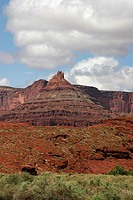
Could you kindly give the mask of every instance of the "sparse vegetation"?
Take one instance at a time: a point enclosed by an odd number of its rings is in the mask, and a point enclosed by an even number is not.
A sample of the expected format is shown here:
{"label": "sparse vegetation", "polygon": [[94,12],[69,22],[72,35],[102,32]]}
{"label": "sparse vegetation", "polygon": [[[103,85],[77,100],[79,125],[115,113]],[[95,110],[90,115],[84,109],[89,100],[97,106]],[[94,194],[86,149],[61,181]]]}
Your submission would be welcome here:
{"label": "sparse vegetation", "polygon": [[[131,171],[132,165],[132,117],[129,122],[124,122],[129,118],[125,118],[121,123],[118,119],[112,129],[112,123],[108,122],[97,126],[85,128],[81,127],[74,128],[66,127],[35,127],[27,124],[5,123],[0,122],[0,196],[0,200],[133,200],[133,183],[132,179],[133,171]],[[21,166],[31,162],[36,163],[37,171],[42,175],[36,176],[32,176],[27,173],[18,174],[21,170]],[[100,174],[108,174],[106,175],[86,175],[90,173]],[[47,171],[59,172],[58,173],[46,172]]]}
{"label": "sparse vegetation", "polygon": [[[63,171],[67,173],[84,173],[105,174],[109,171],[113,169],[115,165],[121,165],[128,170],[132,170],[132,152],[133,146],[132,139],[133,141],[132,128],[133,119],[130,115],[130,117],[122,117],[115,120],[114,126],[112,123],[112,119],[99,125],[90,127],[43,127],[31,126],[27,124],[8,123],[4,123],[0,122],[0,173],[15,173],[21,171],[21,166],[32,162],[32,164],[36,163],[38,172],[51,171],[57,172],[59,171]],[[66,167],[63,164],[67,162],[68,163]]]}
{"label": "sparse vegetation", "polygon": [[12,174],[8,175],[0,174],[0,199],[3,200],[61,200],[131,200],[133,197],[133,192],[132,194],[133,188],[132,176],[120,176],[98,175],[92,175],[74,174],[70,173],[68,174],[60,173],[62,174],[53,173],[44,173],[40,176],[33,176],[27,173],[17,174]]}
{"label": "sparse vegetation", "polygon": [[116,175],[114,176],[121,175],[133,175],[133,170],[126,170],[123,166],[117,165],[116,165],[114,169],[113,169],[106,174],[111,175]]}

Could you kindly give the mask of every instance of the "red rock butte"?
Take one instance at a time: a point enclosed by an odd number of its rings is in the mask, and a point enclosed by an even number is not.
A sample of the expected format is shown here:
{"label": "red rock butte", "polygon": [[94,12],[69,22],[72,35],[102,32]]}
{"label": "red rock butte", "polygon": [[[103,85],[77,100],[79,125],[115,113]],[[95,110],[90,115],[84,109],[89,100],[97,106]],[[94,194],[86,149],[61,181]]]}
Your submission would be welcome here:
{"label": "red rock butte", "polygon": [[64,73],[62,71],[58,71],[56,75],[51,79],[50,80],[47,85],[46,88],[49,89],[54,89],[60,87],[61,88],[65,86],[66,87],[71,86],[72,88],[72,86],[68,81],[64,79]]}
{"label": "red rock butte", "polygon": [[94,87],[85,86],[77,85],[73,85],[64,79],[64,72],[59,71],[48,83],[46,80],[40,80],[35,82],[30,86],[24,89],[15,88],[7,87],[0,87],[0,109],[1,113],[0,117],[0,121],[13,122],[25,122],[33,125],[52,126],[88,126],[93,125],[98,123],[102,120],[122,115],[132,115],[133,111],[133,93],[131,92],[101,91]]}

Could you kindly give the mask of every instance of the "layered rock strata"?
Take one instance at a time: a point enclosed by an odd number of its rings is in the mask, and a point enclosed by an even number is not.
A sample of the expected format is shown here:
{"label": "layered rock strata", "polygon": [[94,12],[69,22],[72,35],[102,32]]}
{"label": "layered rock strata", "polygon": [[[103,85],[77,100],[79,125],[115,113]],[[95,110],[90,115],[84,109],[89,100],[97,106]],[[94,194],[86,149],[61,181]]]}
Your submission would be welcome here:
{"label": "layered rock strata", "polygon": [[81,90],[88,94],[93,98],[94,98],[94,102],[101,105],[106,109],[110,110],[112,112],[117,114],[118,116],[121,115],[133,114],[133,92],[129,92],[115,91],[101,91],[94,87],[84,86],[78,85],[74,85],[77,87]]}
{"label": "layered rock strata", "polygon": [[0,89],[0,113],[4,113],[6,111],[12,110],[12,109],[17,107],[24,103],[30,99],[34,99],[34,97],[36,97],[45,86],[46,86],[47,82],[46,80],[38,80],[40,81],[36,81],[31,85],[24,89],[18,88],[5,87],[1,86]]}
{"label": "layered rock strata", "polygon": [[102,106],[95,104],[92,100],[91,96],[87,94],[84,94],[81,90],[74,86],[64,79],[64,75],[62,72],[58,72],[47,84],[42,90],[34,99],[30,99],[28,102],[24,103],[20,106],[15,109],[13,109],[9,112],[4,114],[0,119],[3,121],[18,122],[26,122],[33,125],[53,126],[57,125],[76,126],[87,126],[95,124],[111,116],[111,113]]}
{"label": "layered rock strata", "polygon": [[123,92],[100,91],[96,88],[87,86],[73,85],[64,79],[64,74],[60,71],[48,82],[44,80],[40,80],[35,82],[30,86],[24,89],[18,89],[3,87],[0,88],[0,109],[1,113],[0,118],[1,121],[16,122],[26,122],[30,124],[36,125],[51,126],[59,125],[66,126],[86,126],[93,125],[100,122],[102,120],[113,117],[125,114],[132,114],[133,110],[133,93]]}

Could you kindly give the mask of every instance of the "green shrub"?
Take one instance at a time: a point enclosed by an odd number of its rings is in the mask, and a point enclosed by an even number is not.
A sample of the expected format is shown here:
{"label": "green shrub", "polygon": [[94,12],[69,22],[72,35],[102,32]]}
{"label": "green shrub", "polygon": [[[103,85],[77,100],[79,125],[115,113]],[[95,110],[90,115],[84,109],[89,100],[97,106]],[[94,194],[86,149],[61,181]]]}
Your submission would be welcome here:
{"label": "green shrub", "polygon": [[33,200],[33,194],[31,189],[30,188],[30,183],[26,182],[22,182],[20,186],[18,187],[16,192],[15,192],[13,196],[13,200]]}
{"label": "green shrub", "polygon": [[133,170],[129,170],[130,175],[133,176]]}
{"label": "green shrub", "polygon": [[119,194],[115,191],[108,191],[104,193],[104,200],[120,200],[121,199]]}
{"label": "green shrub", "polygon": [[99,176],[95,177],[95,179],[91,179],[90,181],[90,185],[99,186],[100,186],[101,182],[100,178],[98,177]]}
{"label": "green shrub", "polygon": [[94,180],[92,178],[90,181],[90,185],[95,185],[94,182]]}
{"label": "green shrub", "polygon": [[3,188],[3,192],[2,190],[0,194],[1,198],[0,200],[12,200],[13,199],[13,195],[15,191],[15,190],[14,186],[10,184],[11,185],[8,184],[4,186],[6,187]]}
{"label": "green shrub", "polygon": [[20,174],[19,177],[18,181],[19,183],[26,182],[26,181],[29,182],[33,182],[34,180],[34,176],[33,176],[27,172],[24,172]]}
{"label": "green shrub", "polygon": [[111,175],[130,175],[131,174],[129,170],[128,172],[123,166],[117,165],[116,165],[114,169],[113,169],[106,174]]}
{"label": "green shrub", "polygon": [[69,174],[44,173],[39,176],[33,176],[27,173],[21,173],[23,174],[18,174],[2,175],[0,179],[0,200],[128,200],[132,199],[132,176],[118,176],[96,175],[90,175],[76,174],[69,176]]}
{"label": "green shrub", "polygon": [[104,195],[98,194],[97,193],[93,195],[91,199],[92,200],[104,200],[106,199],[102,196]]}
{"label": "green shrub", "polygon": [[4,177],[2,177],[6,179],[4,180],[6,184],[9,184],[14,185],[18,184],[18,174],[12,174],[14,173],[10,174]]}

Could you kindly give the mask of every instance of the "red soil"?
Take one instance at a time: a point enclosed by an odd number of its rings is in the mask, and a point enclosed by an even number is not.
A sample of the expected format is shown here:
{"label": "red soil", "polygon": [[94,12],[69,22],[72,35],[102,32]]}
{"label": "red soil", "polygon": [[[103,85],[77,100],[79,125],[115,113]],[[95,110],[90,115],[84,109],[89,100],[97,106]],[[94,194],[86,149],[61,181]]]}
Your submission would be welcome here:
{"label": "red soil", "polygon": [[111,170],[117,164],[124,166],[127,169],[133,169],[133,160],[132,162],[133,154],[133,117],[120,117],[120,118],[108,120],[103,122],[102,124],[91,127],[37,127],[31,126],[27,124],[15,123],[0,123],[0,172],[4,173],[19,172],[21,171],[21,166],[30,163],[35,164],[39,172],[52,171],[58,172],[60,171],[76,173],[84,173],[103,174]]}

